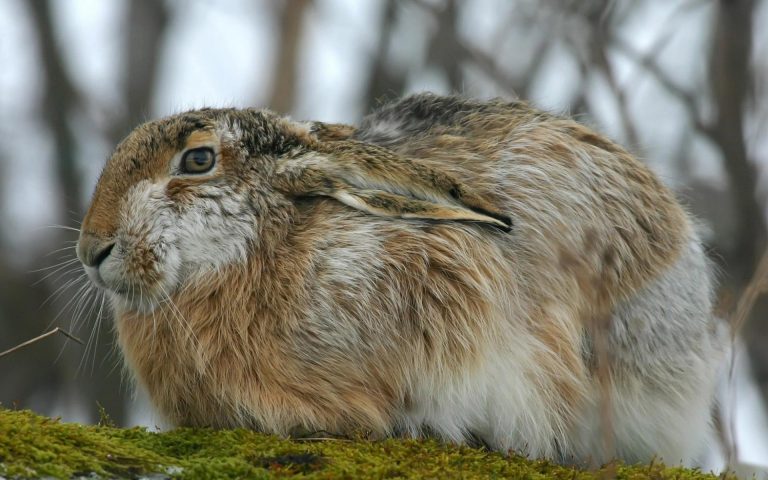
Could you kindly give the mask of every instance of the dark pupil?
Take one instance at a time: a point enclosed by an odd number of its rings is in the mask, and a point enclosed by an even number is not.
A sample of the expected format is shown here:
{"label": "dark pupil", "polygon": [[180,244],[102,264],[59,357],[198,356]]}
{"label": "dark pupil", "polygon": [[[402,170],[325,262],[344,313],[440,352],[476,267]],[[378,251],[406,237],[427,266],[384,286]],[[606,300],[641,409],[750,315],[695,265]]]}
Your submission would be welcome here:
{"label": "dark pupil", "polygon": [[192,161],[199,167],[205,166],[208,162],[209,156],[208,151],[204,150],[197,150],[192,152],[191,153]]}

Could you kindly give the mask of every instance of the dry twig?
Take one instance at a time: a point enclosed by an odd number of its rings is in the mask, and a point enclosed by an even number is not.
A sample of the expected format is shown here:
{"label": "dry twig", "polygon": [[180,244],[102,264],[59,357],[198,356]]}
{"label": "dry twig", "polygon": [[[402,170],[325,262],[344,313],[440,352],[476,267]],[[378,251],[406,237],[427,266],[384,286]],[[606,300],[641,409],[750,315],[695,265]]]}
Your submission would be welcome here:
{"label": "dry twig", "polygon": [[0,357],[8,355],[23,348],[53,335],[59,333],[72,340],[80,344],[80,345],[84,345],[83,341],[77,337],[59,327],[54,328],[54,329],[39,336],[26,341],[7,350],[0,353]]}

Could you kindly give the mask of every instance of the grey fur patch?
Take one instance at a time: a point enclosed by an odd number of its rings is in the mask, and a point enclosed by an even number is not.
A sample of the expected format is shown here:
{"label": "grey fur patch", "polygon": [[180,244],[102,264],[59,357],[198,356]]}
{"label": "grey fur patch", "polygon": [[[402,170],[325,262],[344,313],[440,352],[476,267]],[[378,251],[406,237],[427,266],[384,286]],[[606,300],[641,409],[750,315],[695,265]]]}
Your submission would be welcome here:
{"label": "grey fur patch", "polygon": [[506,112],[524,104],[518,101],[495,100],[487,102],[469,99],[459,96],[440,96],[428,93],[422,93],[409,96],[386,105],[364,118],[353,138],[362,141],[386,146],[421,133],[425,133],[435,126],[458,126],[470,115],[477,115],[485,113]]}

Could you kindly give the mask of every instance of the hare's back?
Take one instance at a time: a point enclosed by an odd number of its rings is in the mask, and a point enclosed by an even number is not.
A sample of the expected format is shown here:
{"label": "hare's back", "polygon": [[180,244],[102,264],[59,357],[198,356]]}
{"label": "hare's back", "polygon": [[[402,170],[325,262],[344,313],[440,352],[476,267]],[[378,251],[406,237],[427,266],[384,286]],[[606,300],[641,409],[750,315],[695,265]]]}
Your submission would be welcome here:
{"label": "hare's back", "polygon": [[354,136],[358,139],[383,145],[412,160],[450,173],[479,192],[511,216],[515,225],[508,246],[529,258],[552,263],[552,269],[574,260],[586,266],[588,275],[598,275],[604,287],[618,295],[630,294],[676,261],[691,234],[688,218],[672,194],[649,169],[618,145],[575,121],[536,110],[522,102],[481,102],[452,97],[417,95],[385,107],[366,118]]}

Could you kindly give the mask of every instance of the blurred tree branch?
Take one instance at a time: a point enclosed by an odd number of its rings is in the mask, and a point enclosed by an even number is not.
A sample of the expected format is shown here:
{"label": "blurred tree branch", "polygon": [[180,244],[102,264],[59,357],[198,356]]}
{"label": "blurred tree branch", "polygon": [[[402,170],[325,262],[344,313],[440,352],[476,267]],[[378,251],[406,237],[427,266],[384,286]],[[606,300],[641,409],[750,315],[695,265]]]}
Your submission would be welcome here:
{"label": "blurred tree branch", "polygon": [[312,0],[288,0],[283,2],[278,25],[280,30],[277,46],[276,59],[271,91],[267,105],[276,112],[287,114],[292,112],[296,99],[297,74],[301,52],[300,47],[303,36],[303,28],[305,16],[312,4]]}
{"label": "blurred tree branch", "polygon": [[696,130],[708,137],[714,136],[713,127],[705,122],[702,115],[695,95],[676,83],[657,62],[656,59],[664,44],[660,44],[650,50],[647,54],[643,54],[637,50],[630,44],[618,37],[614,37],[612,46],[619,52],[623,54],[643,68],[670,94],[678,100],[688,112],[689,119]]}
{"label": "blurred tree branch", "polygon": [[[459,77],[461,64],[466,62],[477,68],[497,85],[501,89],[513,97],[527,98],[528,94],[533,81],[538,72],[547,51],[551,47],[553,36],[547,34],[537,43],[529,62],[521,68],[517,68],[518,74],[513,75],[505,71],[505,59],[498,59],[493,55],[471,45],[461,39],[456,28],[457,18],[457,12],[455,2],[451,1],[443,8],[423,0],[411,0],[411,2],[433,15],[438,23],[439,28],[431,42],[430,51],[430,59],[434,55],[438,55],[437,60],[432,63],[439,65],[446,71],[451,87],[454,91],[461,92],[462,83]],[[441,52],[436,52],[439,46]]]}
{"label": "blurred tree branch", "polygon": [[388,60],[389,46],[397,19],[398,3],[393,1],[389,1],[384,3],[384,10],[379,28],[379,33],[376,45],[376,49],[369,67],[368,79],[363,99],[365,103],[364,112],[369,112],[376,106],[375,102],[381,101],[389,95],[394,96],[399,95],[404,89],[406,80],[405,73],[390,66]]}
{"label": "blurred tree branch", "polygon": [[626,140],[630,148],[637,149],[640,145],[636,129],[628,109],[628,101],[626,92],[617,82],[607,51],[611,42],[610,40],[611,34],[598,26],[598,23],[604,21],[604,16],[591,18],[594,28],[594,32],[591,38],[591,58],[598,71],[602,74],[616,99],[620,119]]}
{"label": "blurred tree branch", "polygon": [[110,142],[116,144],[137,125],[147,120],[149,116],[150,103],[156,87],[158,70],[160,63],[163,43],[170,16],[166,2],[151,0],[134,0],[128,3],[128,13],[125,23],[124,64],[122,92],[125,109],[120,116],[114,119],[109,131]]}
{"label": "blurred tree branch", "polygon": [[750,66],[754,0],[720,0],[715,19],[716,23],[710,62],[710,75],[716,112],[711,127],[711,136],[722,152],[737,210],[735,214],[739,219],[740,228],[734,251],[725,254],[731,273],[739,284],[744,284],[748,281],[759,258],[767,234],[763,211],[756,198],[757,186],[757,172],[747,153],[744,130],[744,118],[750,87],[751,70]]}
{"label": "blurred tree branch", "polygon": [[31,0],[28,4],[34,21],[43,68],[45,72],[45,86],[43,102],[44,116],[54,138],[57,179],[62,191],[63,200],[59,217],[67,219],[72,215],[79,217],[82,212],[81,199],[82,187],[76,159],[77,151],[76,140],[70,118],[80,101],[80,97],[64,65],[63,58],[56,39],[51,14],[50,3],[46,0]]}
{"label": "blurred tree branch", "polygon": [[445,0],[443,8],[431,8],[432,13],[437,23],[437,28],[429,42],[427,58],[427,66],[434,65],[444,71],[448,82],[450,92],[463,92],[463,77],[461,69],[463,61],[466,56],[467,52],[458,36],[457,25],[458,20],[457,5],[455,0]]}

